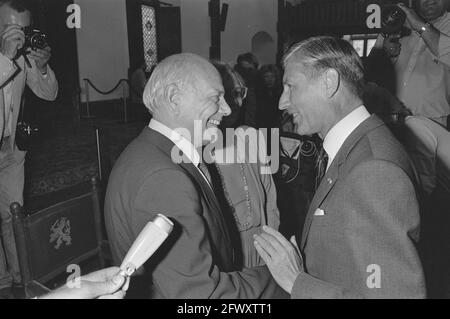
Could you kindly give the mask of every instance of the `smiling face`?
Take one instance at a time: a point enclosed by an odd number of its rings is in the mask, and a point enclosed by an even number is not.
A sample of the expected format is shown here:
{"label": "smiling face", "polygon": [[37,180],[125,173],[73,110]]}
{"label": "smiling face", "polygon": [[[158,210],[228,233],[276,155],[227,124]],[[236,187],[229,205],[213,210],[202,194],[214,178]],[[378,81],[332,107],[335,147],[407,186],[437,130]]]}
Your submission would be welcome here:
{"label": "smiling face", "polygon": [[[221,79],[219,74],[212,65],[205,65],[200,68],[195,76],[195,84],[187,85],[187,89],[183,93],[182,102],[182,113],[181,117],[184,123],[184,127],[189,129],[192,137],[194,135],[194,121],[201,121],[202,133],[209,129],[215,129],[221,122],[223,117],[229,115],[231,111],[224,98],[224,90]],[[205,145],[209,142],[208,138],[202,141]],[[193,145],[199,147],[202,145]]]}
{"label": "smiling face", "polygon": [[448,0],[420,0],[419,6],[420,14],[422,17],[428,21],[432,21],[438,18],[443,15],[446,11],[448,6]]}
{"label": "smiling face", "polygon": [[327,107],[325,101],[323,89],[320,76],[314,79],[310,78],[304,67],[297,63],[295,64],[288,61],[285,67],[285,73],[283,79],[284,90],[280,99],[279,110],[285,110],[293,117],[293,121],[299,135],[310,135],[323,132],[325,128],[325,120],[327,112]]}

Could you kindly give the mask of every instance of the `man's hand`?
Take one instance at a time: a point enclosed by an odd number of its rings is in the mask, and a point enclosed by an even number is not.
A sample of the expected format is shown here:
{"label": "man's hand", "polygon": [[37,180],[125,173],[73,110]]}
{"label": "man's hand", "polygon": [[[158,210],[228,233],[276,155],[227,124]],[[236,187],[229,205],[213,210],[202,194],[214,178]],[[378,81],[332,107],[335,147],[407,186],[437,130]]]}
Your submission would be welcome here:
{"label": "man's hand", "polygon": [[103,299],[124,299],[129,283],[129,277],[126,278],[120,274],[120,268],[116,267],[111,267],[94,272],[80,278],[80,287],[69,287],[67,284],[60,288],[44,296],[40,297],[40,299],[96,299],[94,298]]}
{"label": "man's hand", "polygon": [[41,73],[46,73],[47,69],[47,64],[51,57],[51,48],[47,46],[47,47],[43,49],[31,50],[26,56],[35,61],[36,66]]}
{"label": "man's hand", "polygon": [[18,50],[24,46],[25,40],[25,34],[20,26],[13,25],[6,28],[0,35],[0,53],[7,57],[8,59],[13,60],[16,56]]}
{"label": "man's hand", "polygon": [[420,17],[416,14],[414,10],[408,8],[402,4],[397,4],[406,14],[407,18],[404,24],[415,31],[419,32],[421,37],[430,51],[434,56],[439,57],[440,55],[439,49],[440,31],[431,25],[429,25],[425,28],[426,32],[424,31],[420,31],[425,25],[426,27],[426,22]]}
{"label": "man's hand", "polygon": [[291,239],[291,243],[278,232],[270,227],[264,226],[262,234],[254,236],[256,249],[265,262],[278,285],[284,289],[287,293],[291,294],[294,283],[298,275],[304,271],[302,258],[294,236]]}
{"label": "man's hand", "polygon": [[407,7],[402,3],[400,3],[396,5],[400,8],[405,12],[406,16],[405,26],[415,31],[418,31],[425,23],[422,18],[418,16],[416,12],[412,9]]}

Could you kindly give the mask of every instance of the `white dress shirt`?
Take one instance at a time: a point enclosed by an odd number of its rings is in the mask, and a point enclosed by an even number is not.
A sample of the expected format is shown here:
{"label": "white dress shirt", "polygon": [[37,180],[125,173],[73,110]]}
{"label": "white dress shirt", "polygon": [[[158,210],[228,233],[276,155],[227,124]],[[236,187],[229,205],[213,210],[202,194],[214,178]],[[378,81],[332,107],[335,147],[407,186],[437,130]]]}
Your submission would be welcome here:
{"label": "white dress shirt", "polygon": [[328,156],[327,171],[330,166],[338,152],[346,140],[353,131],[363,122],[370,117],[370,115],[366,108],[362,105],[350,113],[341,120],[331,128],[327,134],[324,139],[323,146]]}
{"label": "white dress shirt", "polygon": [[208,179],[199,167],[200,161],[201,159],[199,153],[191,142],[183,136],[160,122],[154,119],[152,119],[149,124],[148,127],[158,132],[166,137],[174,143],[178,148],[180,150],[184,153],[191,163],[196,167],[210,187],[212,188],[210,183]]}

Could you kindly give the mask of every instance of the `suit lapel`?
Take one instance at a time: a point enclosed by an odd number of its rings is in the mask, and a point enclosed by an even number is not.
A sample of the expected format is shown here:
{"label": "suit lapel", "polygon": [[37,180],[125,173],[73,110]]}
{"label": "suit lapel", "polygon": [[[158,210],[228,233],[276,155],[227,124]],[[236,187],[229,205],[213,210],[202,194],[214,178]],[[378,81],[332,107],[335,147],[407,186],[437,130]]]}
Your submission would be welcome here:
{"label": "suit lapel", "polygon": [[[231,240],[227,226],[224,217],[217,199],[213,191],[194,164],[182,162],[178,165],[187,172],[187,173],[198,187],[207,203],[210,212],[203,215],[208,225],[211,238],[224,241],[222,243],[214,242],[215,246],[222,256],[221,260],[225,268],[231,269],[234,262],[234,250],[231,244]],[[171,154],[172,150],[175,145],[172,141],[163,135],[147,127],[146,127],[142,133],[149,142],[156,146],[171,158]]]}
{"label": "suit lapel", "polygon": [[[233,266],[235,261],[235,254],[227,224],[217,198],[210,186],[206,181],[198,170],[192,163],[181,163],[180,165],[195,181],[199,186],[204,198],[205,198],[210,212],[203,215],[210,230],[214,230],[214,233],[210,234],[212,238],[219,236],[221,239],[217,238],[216,245],[216,249],[222,254],[225,253],[222,259],[223,265],[229,270],[234,270]],[[219,241],[223,240],[223,243],[217,243]],[[224,246],[230,249],[223,249]]]}
{"label": "suit lapel", "polygon": [[314,216],[316,211],[322,204],[336,183],[340,176],[343,164],[351,151],[356,145],[360,139],[370,131],[384,124],[377,116],[373,115],[358,126],[348,137],[336,155],[336,156],[320,184],[311,202],[305,221],[302,234],[301,247],[304,250]]}
{"label": "suit lapel", "polygon": [[191,163],[182,163],[180,164],[179,164],[184,170],[188,172],[191,177],[193,177],[196,182],[200,187],[204,196],[212,210],[220,212],[220,206],[218,202],[217,198],[214,193],[210,186],[203,177],[196,167]]}
{"label": "suit lapel", "polygon": [[306,241],[316,209],[320,207],[323,202],[336,183],[339,175],[339,165],[337,161],[333,161],[333,162],[327,171],[318,187],[310,205],[304,224],[302,235],[301,247],[304,248]]}

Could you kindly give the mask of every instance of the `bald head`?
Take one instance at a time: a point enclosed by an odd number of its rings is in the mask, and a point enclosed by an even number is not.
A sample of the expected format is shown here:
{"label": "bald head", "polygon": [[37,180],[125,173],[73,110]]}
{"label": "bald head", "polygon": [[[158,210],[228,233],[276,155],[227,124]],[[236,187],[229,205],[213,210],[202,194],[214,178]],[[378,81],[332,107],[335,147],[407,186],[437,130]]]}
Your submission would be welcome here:
{"label": "bald head", "polygon": [[[145,88],[143,96],[144,103],[153,115],[153,119],[163,124],[172,130],[176,130],[189,140],[194,136],[193,144],[196,148],[211,141],[210,136],[205,132],[209,129],[217,128],[223,117],[229,115],[231,110],[224,99],[224,88],[219,73],[209,61],[197,55],[184,53],[170,56],[157,65]],[[197,130],[201,126],[201,131]]]}
{"label": "bald head", "polygon": [[197,89],[196,84],[202,80],[208,81],[212,78],[216,79],[220,77],[217,71],[209,61],[198,55],[187,53],[183,53],[170,56],[159,63],[154,70],[145,88],[143,95],[143,101],[147,108],[153,113],[159,107],[164,106],[164,91],[167,86],[172,85],[176,85],[180,91]]}

